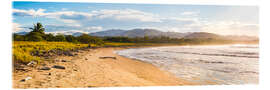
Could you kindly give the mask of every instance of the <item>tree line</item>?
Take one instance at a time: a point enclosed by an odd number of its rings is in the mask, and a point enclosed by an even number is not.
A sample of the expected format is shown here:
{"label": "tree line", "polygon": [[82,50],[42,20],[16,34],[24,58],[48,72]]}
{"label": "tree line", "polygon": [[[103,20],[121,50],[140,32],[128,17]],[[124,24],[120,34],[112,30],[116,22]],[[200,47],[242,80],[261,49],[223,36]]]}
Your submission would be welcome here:
{"label": "tree line", "polygon": [[147,36],[141,37],[136,37],[132,38],[119,36],[113,37],[99,37],[91,36],[87,34],[83,34],[79,36],[76,37],[72,35],[64,35],[60,34],[56,35],[50,34],[45,34],[45,29],[42,24],[38,22],[39,23],[34,24],[33,28],[29,28],[29,29],[33,30],[25,35],[23,35],[13,34],[13,40],[16,41],[47,41],[66,42],[79,43],[94,44],[98,44],[100,45],[105,43],[103,42],[111,42],[130,43],[169,43],[188,44],[195,44],[214,43],[228,43],[232,41],[212,38],[198,38],[192,39],[176,38],[172,38],[164,36],[156,37],[151,37]]}
{"label": "tree line", "polygon": [[107,42],[114,42],[131,43],[169,43],[186,44],[203,44],[218,43],[216,44],[221,43],[230,43],[234,41],[224,39],[212,38],[194,38],[190,39],[184,38],[172,38],[164,36],[154,37],[147,37],[149,36],[141,37],[133,37],[135,38],[123,37],[119,36],[117,37],[104,37],[103,40]]}
{"label": "tree line", "polygon": [[39,23],[34,24],[34,27],[33,28],[29,28],[29,29],[33,30],[25,35],[23,35],[13,34],[13,40],[16,41],[37,41],[35,42],[40,41],[48,41],[65,42],[80,43],[84,43],[89,44],[91,43],[96,44],[102,44],[104,43],[102,39],[97,37],[91,36],[87,34],[83,34],[77,37],[76,37],[72,35],[64,35],[60,34],[56,35],[50,34],[45,34],[45,29],[42,24],[38,22]]}

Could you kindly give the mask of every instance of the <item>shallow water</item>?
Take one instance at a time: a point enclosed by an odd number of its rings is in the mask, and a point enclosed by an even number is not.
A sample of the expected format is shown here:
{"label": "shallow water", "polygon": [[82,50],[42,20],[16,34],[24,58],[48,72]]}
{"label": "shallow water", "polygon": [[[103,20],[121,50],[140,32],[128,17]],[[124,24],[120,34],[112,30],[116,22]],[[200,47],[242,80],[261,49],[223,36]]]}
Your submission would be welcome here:
{"label": "shallow water", "polygon": [[189,81],[204,84],[258,84],[259,70],[258,71],[259,65],[259,49],[258,45],[220,45],[216,46],[177,46],[159,47],[147,48],[127,49],[114,52],[119,55],[151,63],[156,66],[160,67],[161,69],[166,70],[176,75],[177,77],[185,79]]}

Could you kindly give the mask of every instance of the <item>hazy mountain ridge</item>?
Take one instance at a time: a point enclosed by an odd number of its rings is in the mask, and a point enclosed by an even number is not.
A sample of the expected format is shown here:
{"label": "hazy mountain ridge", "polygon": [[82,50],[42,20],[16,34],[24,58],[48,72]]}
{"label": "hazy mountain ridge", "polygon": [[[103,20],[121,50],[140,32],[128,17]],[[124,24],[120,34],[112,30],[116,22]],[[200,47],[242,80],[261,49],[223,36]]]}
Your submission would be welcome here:
{"label": "hazy mountain ridge", "polygon": [[[237,40],[248,41],[257,40],[260,38],[256,37],[248,36],[244,36],[228,35],[224,36],[212,33],[204,32],[190,32],[186,33],[172,32],[164,32],[154,29],[136,29],[128,30],[116,29],[112,29],[110,30],[102,31],[90,33],[88,33],[89,35],[103,37],[113,37],[117,36],[130,37],[132,38],[137,37],[142,37],[146,36],[151,37],[159,37],[164,36],[172,38],[183,38],[187,39],[202,38],[213,38],[220,39]],[[78,32],[66,31],[68,32],[63,32],[53,33],[54,35],[61,34],[68,35],[79,36],[83,34],[83,32]],[[29,32],[19,32],[15,34],[24,35],[28,33]],[[50,33],[49,31],[48,33]],[[86,32],[85,34],[87,34]]]}
{"label": "hazy mountain ridge", "polygon": [[181,38],[185,36],[186,34],[186,33],[170,32],[163,32],[158,30],[152,29],[134,29],[130,30],[110,30],[98,32],[92,33],[90,33],[90,35],[97,36],[118,36],[133,37],[145,37],[143,36],[154,37],[165,36],[173,38]]}
{"label": "hazy mountain ridge", "polygon": [[193,32],[195,33],[191,33],[187,35],[184,37],[182,37],[188,39],[199,38],[222,38],[222,36],[216,34],[204,32]]}

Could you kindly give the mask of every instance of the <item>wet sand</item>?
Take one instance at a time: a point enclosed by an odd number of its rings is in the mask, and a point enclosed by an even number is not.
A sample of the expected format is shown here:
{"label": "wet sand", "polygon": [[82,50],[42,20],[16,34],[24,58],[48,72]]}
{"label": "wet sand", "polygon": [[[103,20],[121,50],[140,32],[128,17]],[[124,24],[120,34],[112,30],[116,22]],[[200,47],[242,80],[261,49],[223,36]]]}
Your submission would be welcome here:
{"label": "wet sand", "polygon": [[[161,70],[153,65],[148,63],[123,57],[113,53],[114,50],[119,50],[125,48],[100,48],[96,49],[91,49],[78,52],[76,56],[59,56],[55,58],[55,62],[46,63],[33,68],[28,67],[28,72],[23,71],[17,72],[13,72],[13,87],[16,88],[81,88],[102,87],[106,87],[129,86],[168,86],[191,85],[195,85],[194,83],[178,78],[177,78],[172,74],[166,71]],[[47,67],[51,67],[54,65],[60,65],[65,67],[65,69],[60,69],[52,68],[49,70],[40,70],[37,68]],[[28,77],[32,77],[30,80],[22,81],[21,80]],[[101,57],[116,57],[114,58],[99,58]],[[65,62],[61,61],[65,59]]]}

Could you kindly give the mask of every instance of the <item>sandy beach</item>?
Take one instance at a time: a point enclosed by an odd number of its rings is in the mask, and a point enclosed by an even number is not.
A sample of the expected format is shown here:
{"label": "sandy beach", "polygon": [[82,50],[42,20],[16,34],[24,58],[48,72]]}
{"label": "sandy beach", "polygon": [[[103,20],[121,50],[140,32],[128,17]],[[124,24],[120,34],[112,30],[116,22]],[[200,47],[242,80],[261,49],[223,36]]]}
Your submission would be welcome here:
{"label": "sandy beach", "polygon": [[[113,51],[123,49],[125,48],[99,48],[97,49],[93,49],[83,50],[76,52],[77,56],[57,56],[54,60],[54,62],[48,62],[44,64],[39,65],[35,67],[29,67],[25,68],[29,71],[23,71],[13,72],[13,88],[81,88],[102,87],[128,86],[169,86],[190,85],[194,85],[194,83],[188,82],[182,79],[177,78],[169,72],[161,70],[151,64],[144,62],[123,57],[113,53]],[[51,67],[55,65],[65,66],[65,69],[51,68]],[[39,69],[46,67],[50,67],[51,70],[41,70]],[[116,57],[114,58],[99,58],[101,57]],[[27,78],[30,80],[21,81],[21,80]]]}

